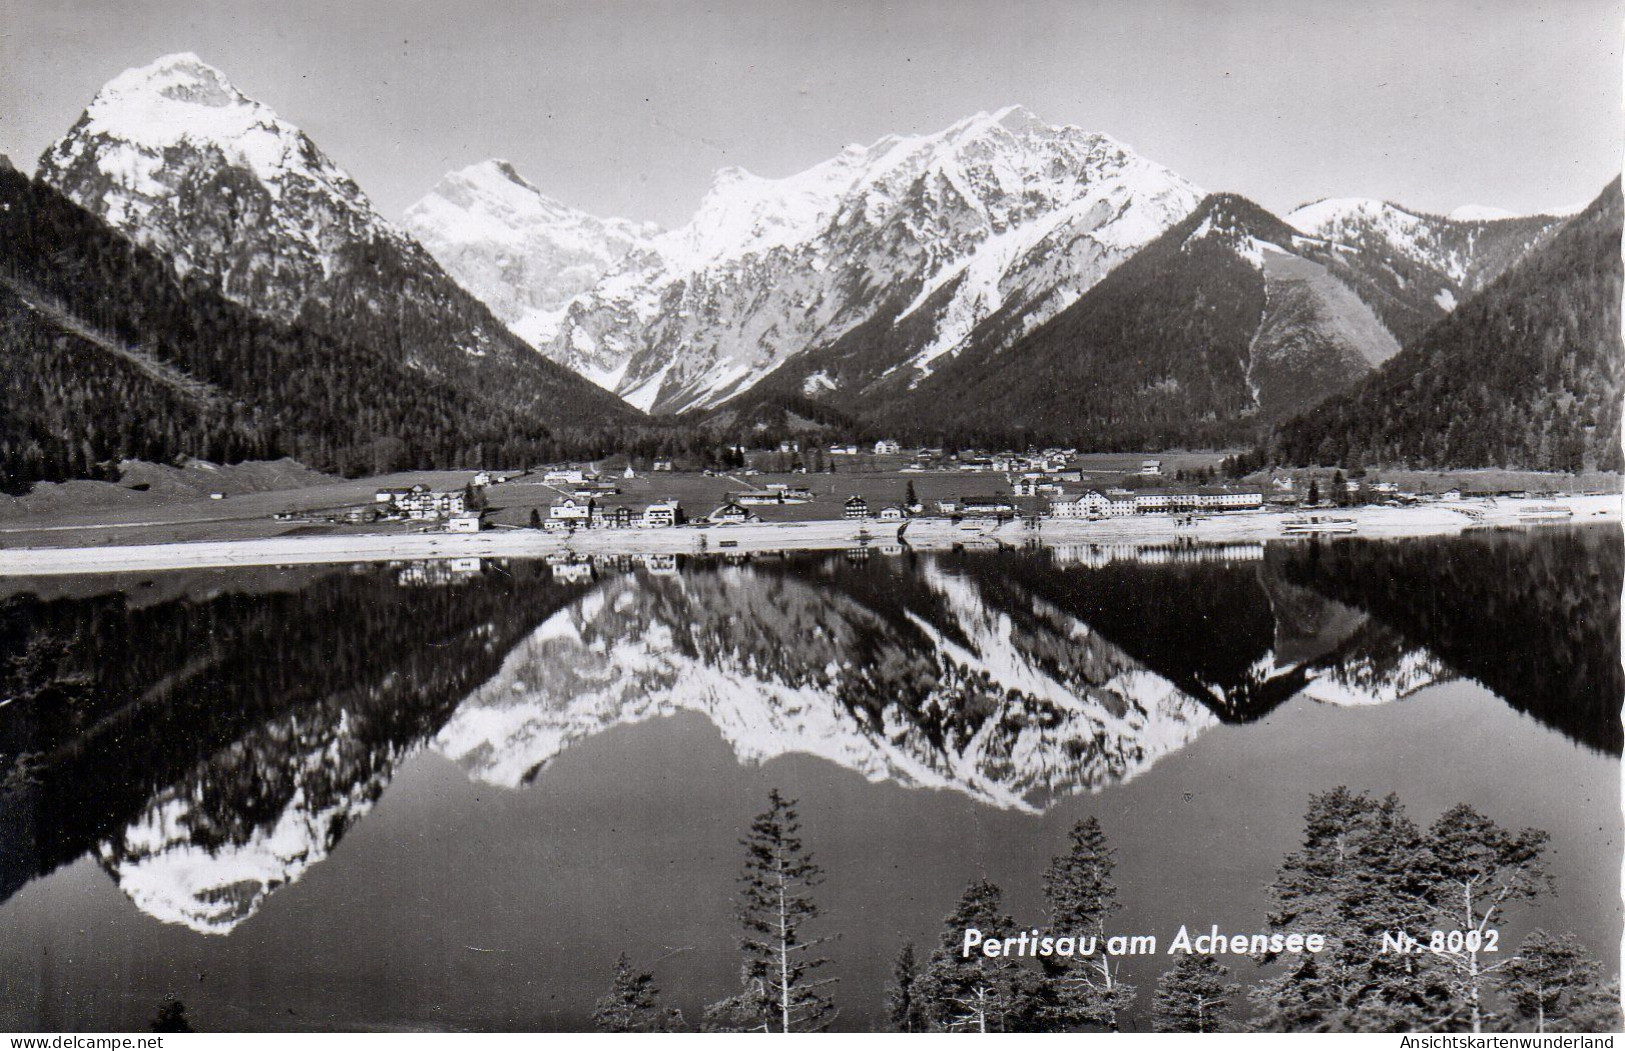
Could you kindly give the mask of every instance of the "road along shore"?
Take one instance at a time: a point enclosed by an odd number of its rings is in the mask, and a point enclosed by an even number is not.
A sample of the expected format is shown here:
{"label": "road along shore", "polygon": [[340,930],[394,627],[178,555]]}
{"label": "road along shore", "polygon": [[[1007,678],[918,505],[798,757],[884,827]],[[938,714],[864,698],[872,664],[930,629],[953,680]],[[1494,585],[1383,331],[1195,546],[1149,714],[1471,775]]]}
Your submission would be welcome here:
{"label": "road along shore", "polygon": [[[919,550],[1019,547],[1030,544],[1139,544],[1259,542],[1283,538],[1282,528],[1296,512],[1259,511],[1218,514],[1189,521],[1173,515],[1140,515],[1108,519],[1041,519],[1036,526],[1018,521],[1001,523],[922,518],[906,521],[834,521],[583,531],[570,535],[526,529],[496,529],[478,533],[348,534],[116,546],[0,549],[0,576],[50,575],[461,558],[540,558],[552,555],[639,555],[750,552],[904,546]],[[1530,525],[1533,509],[1557,506],[1571,510],[1568,525],[1621,521],[1621,497],[1615,494],[1548,499],[1442,502],[1406,507],[1363,507],[1321,512],[1322,516],[1350,520],[1360,538],[1393,538],[1456,534],[1470,529]]]}

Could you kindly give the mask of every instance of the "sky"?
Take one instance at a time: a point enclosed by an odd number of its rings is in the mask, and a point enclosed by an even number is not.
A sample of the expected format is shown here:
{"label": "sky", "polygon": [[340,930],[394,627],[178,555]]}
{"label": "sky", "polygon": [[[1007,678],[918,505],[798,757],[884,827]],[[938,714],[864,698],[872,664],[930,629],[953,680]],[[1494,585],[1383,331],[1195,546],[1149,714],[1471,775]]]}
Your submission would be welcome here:
{"label": "sky", "polygon": [[794,174],[854,143],[939,130],[966,116],[1020,102],[1045,120],[1108,133],[1208,190],[1239,192],[1280,213],[1321,196],[1372,196],[1439,213],[1468,203],[1528,212],[1589,201],[1621,167],[1621,0],[802,0],[505,0],[257,0],[0,0],[0,150],[26,171],[113,75],[167,53],[191,50],[307,133],[392,217],[427,192],[444,173],[494,156],[508,159],[545,193],[588,212],[679,225],[692,216],[718,168],[737,165],[766,178]]}

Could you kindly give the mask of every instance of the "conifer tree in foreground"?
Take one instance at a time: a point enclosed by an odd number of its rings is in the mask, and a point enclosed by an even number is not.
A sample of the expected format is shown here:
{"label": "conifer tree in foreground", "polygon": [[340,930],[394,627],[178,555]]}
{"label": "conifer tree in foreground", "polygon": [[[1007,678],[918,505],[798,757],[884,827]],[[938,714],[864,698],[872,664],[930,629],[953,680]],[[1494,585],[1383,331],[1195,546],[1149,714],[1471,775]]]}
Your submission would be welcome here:
{"label": "conifer tree in foreground", "polygon": [[1312,931],[1326,935],[1327,949],[1319,954],[1289,954],[1280,958],[1285,968],[1254,986],[1251,995],[1258,1009],[1253,1025],[1267,1031],[1397,1031],[1434,1029],[1452,1011],[1446,977],[1438,959],[1430,955],[1374,952],[1386,931],[1415,930],[1428,909],[1424,874],[1429,863],[1424,838],[1393,795],[1379,801],[1341,787],[1311,797],[1302,847],[1286,857],[1270,889],[1271,909],[1266,921],[1271,932]]}
{"label": "conifer tree in foreground", "polygon": [[1208,955],[1189,954],[1183,957],[1176,966],[1163,974],[1159,981],[1153,1000],[1153,1029],[1158,1032],[1180,1032],[1211,1033],[1226,1027],[1230,1020],[1231,1006],[1237,997],[1237,986],[1229,980],[1231,972]]}
{"label": "conifer tree in foreground", "polygon": [[975,927],[988,937],[1003,936],[1015,930],[1014,921],[1003,912],[1000,887],[984,879],[971,883],[953,912],[946,918],[939,944],[916,985],[923,1010],[933,1029],[944,1031],[990,1032],[1021,1031],[1031,1027],[1030,1019],[1037,993],[1037,976],[1009,957],[988,958],[980,952],[963,953],[965,930]]}
{"label": "conifer tree in foreground", "polygon": [[929,1027],[919,998],[917,986],[920,975],[915,945],[911,940],[905,944],[894,960],[892,982],[888,988],[887,1005],[887,1019],[890,1030],[896,1032],[923,1032]]}
{"label": "conifer tree in foreground", "polygon": [[1430,886],[1428,929],[1462,933],[1462,945],[1446,944],[1441,958],[1448,964],[1455,1013],[1474,1033],[1483,1031],[1488,1018],[1484,1000],[1487,977],[1505,964],[1485,962],[1483,939],[1504,919],[1508,906],[1535,898],[1552,885],[1541,860],[1549,834],[1531,828],[1512,834],[1466,804],[1459,804],[1442,815],[1429,829],[1427,879]]}
{"label": "conifer tree in foreground", "polygon": [[623,952],[617,960],[610,990],[596,1002],[592,1017],[596,1029],[607,1032],[656,1032],[666,1029],[666,1020],[657,1004],[658,991],[651,973],[634,971],[629,956]]}
{"label": "conifer tree in foreground", "polygon": [[1622,1014],[1622,1004],[1620,983],[1617,977],[1610,982],[1592,986],[1585,996],[1576,997],[1561,1027],[1567,1031],[1582,1033],[1620,1033],[1625,1018]]}
{"label": "conifer tree in foreground", "polygon": [[1080,1025],[1094,1025],[1117,1031],[1119,1016],[1133,1004],[1135,988],[1119,981],[1117,964],[1105,952],[1107,920],[1120,906],[1112,877],[1116,854],[1107,844],[1097,818],[1091,817],[1076,824],[1070,834],[1071,847],[1067,854],[1055,857],[1042,878],[1051,934],[1062,936],[1094,936],[1097,940],[1094,954],[1059,960],[1048,967],[1047,982],[1053,990],[1048,1015],[1053,1028],[1074,1028]]}
{"label": "conifer tree in foreground", "polygon": [[822,882],[821,871],[803,847],[795,801],[784,799],[775,788],[769,795],[770,808],[755,819],[746,838],[740,841],[747,850],[737,914],[746,934],[739,943],[744,956],[741,993],[707,1008],[704,1027],[717,1032],[759,1030],[785,1032],[824,1030],[833,1020],[837,1011],[826,991],[834,980],[815,980],[810,976],[827,961],[814,953],[828,938],[807,938],[803,926],[820,914],[810,891]]}
{"label": "conifer tree in foreground", "polygon": [[[1606,999],[1606,993],[1601,986],[1599,965],[1572,935],[1553,935],[1543,930],[1536,930],[1525,939],[1516,956],[1507,961],[1495,976],[1495,984],[1509,1008],[1509,1020],[1515,1028],[1532,1027],[1536,1033],[1580,1029],[1576,1022],[1590,1022],[1592,1002]],[[1610,1030],[1618,1028],[1618,999],[1616,994],[1612,1005],[1614,1017]]]}
{"label": "conifer tree in foreground", "polygon": [[[1302,848],[1286,857],[1271,888],[1270,930],[1324,933],[1328,946],[1320,953],[1261,957],[1258,962],[1285,965],[1252,988],[1258,1029],[1289,1031],[1485,1031],[1505,1024],[1542,1026],[1542,1004],[1551,998],[1553,976],[1578,965],[1572,948],[1550,939],[1534,941],[1528,958],[1514,957],[1505,946],[1492,950],[1494,935],[1517,905],[1537,900],[1551,885],[1542,861],[1548,834],[1531,828],[1512,833],[1464,803],[1448,810],[1424,832],[1411,822],[1394,795],[1378,800],[1340,788],[1311,797]],[[1591,1002],[1587,992],[1563,1001],[1577,1017]],[[1410,950],[1381,948],[1393,938],[1415,938]],[[1512,1018],[1497,1018],[1496,989],[1512,1012]],[[1594,988],[1594,980],[1575,971],[1576,988]]]}

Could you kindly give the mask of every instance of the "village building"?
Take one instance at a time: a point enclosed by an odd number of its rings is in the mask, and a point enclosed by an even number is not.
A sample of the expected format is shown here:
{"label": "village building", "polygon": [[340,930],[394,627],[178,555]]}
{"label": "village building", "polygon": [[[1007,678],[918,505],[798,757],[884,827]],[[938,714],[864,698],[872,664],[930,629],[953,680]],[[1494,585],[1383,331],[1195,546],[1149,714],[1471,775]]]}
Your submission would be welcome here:
{"label": "village building", "polygon": [[997,496],[971,496],[960,499],[958,513],[967,516],[1009,516],[1015,514],[1015,507],[1009,498]]}
{"label": "village building", "polygon": [[900,520],[906,517],[904,509],[896,505],[887,505],[880,510],[878,517],[882,520]]}
{"label": "village building", "polygon": [[673,463],[669,460],[654,460],[652,466],[652,472],[673,472]]}
{"label": "village building", "polygon": [[1257,509],[1263,506],[1263,494],[1257,491],[1236,490],[1214,487],[1200,487],[1195,489],[1157,490],[1143,490],[1135,495],[1136,509],[1141,513],[1180,513],[1196,511],[1224,511]]}
{"label": "village building", "polygon": [[478,487],[483,487],[492,483],[492,475],[487,471],[482,470],[474,474],[471,480],[472,485]]}
{"label": "village building", "polygon": [[548,525],[554,528],[589,528],[593,523],[596,507],[591,499],[582,500],[575,497],[566,497],[555,501],[550,505]]}
{"label": "village building", "polygon": [[601,524],[606,528],[624,529],[633,527],[637,517],[631,508],[623,505],[606,510],[600,517]]}
{"label": "village building", "polygon": [[744,524],[753,519],[759,520],[759,516],[754,515],[738,502],[729,501],[724,503],[708,515],[707,519],[710,523],[718,525],[729,524]]}
{"label": "village building", "polygon": [[482,519],[478,513],[463,513],[449,517],[446,527],[448,532],[459,533],[478,533],[482,528]]}
{"label": "village building", "polygon": [[1147,476],[1161,476],[1163,472],[1162,467],[1162,461],[1155,459],[1148,459],[1142,462],[1140,473]]}
{"label": "village building", "polygon": [[597,474],[579,467],[553,467],[546,470],[543,476],[543,483],[551,485],[577,485],[590,481],[596,481]]}
{"label": "village building", "polygon": [[866,501],[861,496],[853,495],[846,500],[843,506],[843,518],[850,520],[868,519],[871,515]]}
{"label": "village building", "polygon": [[1109,498],[1098,491],[1090,490],[1071,500],[1062,498],[1051,503],[1051,515],[1057,518],[1097,518],[1106,516],[1110,502]]}
{"label": "village building", "polygon": [[642,524],[644,528],[661,528],[672,527],[685,523],[686,519],[677,500],[665,500],[648,505],[643,511]]}
{"label": "village building", "polygon": [[1042,476],[1043,475],[1025,477],[1018,479],[1012,483],[1014,495],[1018,497],[1031,497],[1044,496],[1059,497],[1063,493],[1060,484]]}
{"label": "village building", "polygon": [[466,509],[466,498],[462,491],[435,492],[420,484],[407,489],[392,489],[380,490],[375,493],[375,503],[384,504],[383,514],[419,521],[439,520],[463,513]]}
{"label": "village building", "polygon": [[1051,512],[1055,517],[1082,518],[1113,517],[1130,514],[1175,514],[1202,511],[1228,511],[1257,509],[1263,506],[1263,494],[1257,491],[1207,487],[1185,490],[1112,490],[1107,495],[1092,490],[1071,501],[1062,500],[1052,503]]}
{"label": "village building", "polygon": [[899,442],[889,439],[882,439],[875,442],[874,447],[874,455],[895,455],[901,453],[901,447]]}

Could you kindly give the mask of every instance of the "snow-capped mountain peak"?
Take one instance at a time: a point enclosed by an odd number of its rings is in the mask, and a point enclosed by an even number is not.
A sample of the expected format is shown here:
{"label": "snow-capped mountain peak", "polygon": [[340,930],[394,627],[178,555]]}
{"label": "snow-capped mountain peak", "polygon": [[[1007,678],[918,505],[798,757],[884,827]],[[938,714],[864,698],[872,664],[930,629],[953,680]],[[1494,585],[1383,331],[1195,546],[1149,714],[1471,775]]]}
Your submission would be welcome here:
{"label": "snow-capped mountain peak", "polygon": [[1002,309],[1017,321],[1001,327],[1000,338],[1010,342],[1072,302],[1125,258],[1190,212],[1203,196],[1193,185],[1106,135],[1044,122],[1021,106],[973,115],[933,134],[887,135],[866,146],[853,145],[803,172],[769,179],[736,167],[719,171],[691,223],[651,241],[649,253],[631,253],[570,305],[547,354],[586,373],[614,379],[616,391],[635,405],[666,413],[713,406],[755,385],[772,372],[828,347],[860,324],[895,332],[871,345],[855,375],[822,388],[828,397],[847,398],[887,377],[918,378],[966,346],[978,324]]}
{"label": "snow-capped mountain peak", "polygon": [[299,129],[235,88],[222,73],[190,54],[178,54],[118,75],[99,91],[75,125],[41,156],[36,178],[162,259],[176,276],[195,280],[253,313],[283,323],[298,321],[371,357],[390,374],[388,384],[410,388],[443,383],[540,420],[615,419],[633,415],[579,377],[538,356],[441,268],[423,247],[381,216],[359,186]]}
{"label": "snow-capped mountain peak", "polygon": [[1405,262],[1428,268],[1449,282],[1439,300],[1448,310],[1462,295],[1483,287],[1558,224],[1551,216],[1514,217],[1496,210],[1470,206],[1458,209],[1447,217],[1410,210],[1384,200],[1354,197],[1324,199],[1302,206],[1285,216],[1287,222],[1304,233],[1352,247],[1394,255]]}
{"label": "snow-capped mountain peak", "polygon": [[573,297],[591,286],[612,266],[631,252],[645,250],[658,227],[621,219],[599,219],[545,195],[506,160],[490,159],[447,174],[427,195],[406,210],[402,224],[463,287],[480,299],[519,336],[536,346],[552,338],[564,308]]}
{"label": "snow-capped mountain peak", "polygon": [[273,191],[290,175],[314,178],[356,205],[370,208],[365,196],[350,178],[326,160],[297,127],[279,117],[272,109],[241,94],[221,72],[191,53],[176,53],[119,74],[99,91],[73,130],[48,150],[41,167],[53,172],[66,169],[87,152],[93,153],[96,168],[109,179],[103,198],[110,207],[125,203],[112,196],[119,190],[136,197],[162,192],[163,151],[186,148],[219,150],[230,165],[250,171]]}
{"label": "snow-capped mountain peak", "polygon": [[353,179],[331,162],[301,130],[234,87],[224,74],[191,53],[177,53],[117,75],[98,92],[75,126],[40,157],[39,176],[137,241],[166,255],[180,274],[200,269],[216,279],[228,296],[274,314],[292,316],[315,285],[334,268],[333,256],[343,244],[376,239],[404,241],[378,213]]}

